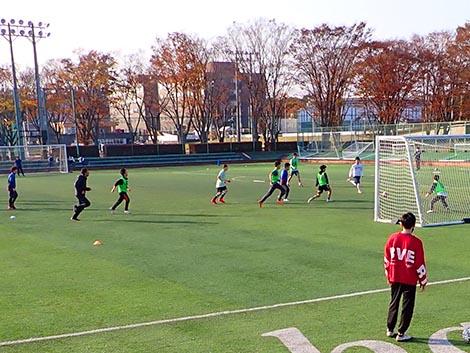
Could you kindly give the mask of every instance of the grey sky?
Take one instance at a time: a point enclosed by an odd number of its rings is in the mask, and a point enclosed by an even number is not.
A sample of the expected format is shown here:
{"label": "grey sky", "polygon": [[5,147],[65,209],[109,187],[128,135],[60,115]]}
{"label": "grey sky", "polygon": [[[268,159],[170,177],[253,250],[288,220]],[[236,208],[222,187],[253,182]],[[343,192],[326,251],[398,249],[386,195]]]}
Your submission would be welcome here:
{"label": "grey sky", "polygon": [[[174,31],[183,31],[198,34],[206,38],[212,38],[223,33],[233,21],[244,22],[257,17],[275,18],[276,20],[300,27],[311,27],[325,22],[333,25],[348,24],[363,20],[375,29],[375,37],[380,39],[391,38],[409,38],[413,33],[421,34],[448,29],[452,30],[470,20],[470,0],[464,0],[305,0],[233,0],[229,1],[201,0],[113,0],[86,0],[76,1],[40,0],[25,0],[9,1],[3,0],[1,8],[0,17],[51,22],[51,37],[42,41],[38,46],[40,63],[52,58],[70,57],[77,48],[98,50],[126,54],[142,49],[148,52],[156,35],[162,35]],[[15,51],[18,64],[23,67],[32,65],[32,48],[25,39],[18,39],[15,43]],[[0,64],[10,63],[7,42],[0,37]]]}

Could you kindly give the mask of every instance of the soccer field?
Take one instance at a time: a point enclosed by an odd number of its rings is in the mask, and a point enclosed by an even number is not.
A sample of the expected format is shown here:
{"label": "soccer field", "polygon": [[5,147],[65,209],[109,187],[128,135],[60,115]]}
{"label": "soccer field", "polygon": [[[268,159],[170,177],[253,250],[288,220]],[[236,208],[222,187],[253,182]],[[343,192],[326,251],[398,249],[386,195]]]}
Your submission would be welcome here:
{"label": "soccer field", "polygon": [[[292,183],[290,202],[283,206],[276,205],[274,195],[261,210],[256,202],[266,191],[269,183],[252,181],[266,179],[272,164],[232,165],[227,175],[235,180],[230,184],[226,205],[210,205],[219,167],[214,165],[172,168],[130,169],[129,176],[132,215],[124,215],[121,209],[112,216],[108,210],[117,197],[109,192],[119,171],[91,171],[89,179],[91,207],[83,212],[79,224],[70,221],[74,199],[72,186],[77,175],[30,175],[17,179],[19,197],[16,212],[0,210],[0,352],[92,352],[233,353],[330,352],[338,345],[351,341],[376,340],[391,343],[410,353],[432,352],[427,339],[438,330],[470,322],[470,280],[432,285],[417,296],[414,318],[409,333],[417,338],[409,343],[399,344],[384,335],[389,294],[383,272],[383,247],[388,235],[399,226],[373,223],[373,166],[366,166],[362,194],[358,194],[346,179],[349,166],[330,166],[327,170],[333,190],[333,202],[327,204],[323,198],[307,205],[306,200],[312,194],[313,178],[318,166],[304,165],[300,167],[305,187]],[[460,225],[416,230],[425,245],[430,282],[470,278],[470,226]],[[262,335],[285,328],[297,328],[310,342],[310,349],[288,348],[277,338]],[[125,329],[21,344],[2,345],[7,341],[72,333],[148,322],[154,323]],[[470,345],[463,342],[458,330],[447,336],[457,350],[440,352],[470,352]],[[319,299],[276,308],[273,304]],[[372,352],[365,348],[351,348],[344,352]],[[191,318],[183,321],[159,322],[166,319]],[[97,238],[104,243],[99,248],[92,245]],[[200,319],[197,315],[217,313]],[[436,346],[446,350],[442,340]],[[266,307],[255,311],[243,309]],[[241,310],[237,314],[224,311]]]}

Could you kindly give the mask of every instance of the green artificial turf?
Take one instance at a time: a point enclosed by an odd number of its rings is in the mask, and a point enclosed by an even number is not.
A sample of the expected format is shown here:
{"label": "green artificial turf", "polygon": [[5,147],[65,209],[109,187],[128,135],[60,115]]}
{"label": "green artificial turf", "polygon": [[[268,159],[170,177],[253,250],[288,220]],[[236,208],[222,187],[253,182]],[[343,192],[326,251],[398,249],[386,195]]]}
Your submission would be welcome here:
{"label": "green artificial turf", "polygon": [[[359,195],[346,179],[349,166],[329,166],[328,171],[334,194],[332,203],[326,203],[323,198],[307,206],[306,201],[311,194],[316,166],[301,165],[305,188],[300,188],[293,182],[289,203],[284,206],[275,205],[273,196],[261,210],[255,201],[267,191],[268,184],[252,181],[265,179],[272,168],[270,164],[232,165],[228,174],[236,179],[230,185],[226,205],[211,205],[209,201],[214,191],[218,166],[135,169],[129,171],[132,215],[123,215],[122,208],[112,216],[108,210],[117,196],[109,192],[118,173],[114,171],[92,171],[89,179],[91,207],[83,212],[80,223],[70,222],[75,175],[28,175],[17,180],[19,196],[16,212],[0,211],[0,341],[75,332],[105,327],[330,296],[386,287],[383,271],[383,246],[387,237],[397,226],[373,223],[373,166],[366,166],[363,185],[364,193]],[[370,295],[263,311],[72,338],[0,348],[0,352],[221,352],[289,352],[278,340],[260,336],[264,333],[295,326],[323,353],[342,343],[364,339],[389,340],[384,337],[388,292]],[[436,330],[470,321],[470,281],[431,287],[418,296],[415,314],[410,333],[421,339],[402,345],[409,353],[429,352],[426,340]],[[470,226],[454,226],[416,230],[425,244],[430,282],[470,276]],[[459,349],[470,353],[469,345],[463,344],[457,333],[452,337]],[[98,239],[104,243],[99,248],[91,244]],[[364,349],[352,349],[347,352],[369,352]]]}

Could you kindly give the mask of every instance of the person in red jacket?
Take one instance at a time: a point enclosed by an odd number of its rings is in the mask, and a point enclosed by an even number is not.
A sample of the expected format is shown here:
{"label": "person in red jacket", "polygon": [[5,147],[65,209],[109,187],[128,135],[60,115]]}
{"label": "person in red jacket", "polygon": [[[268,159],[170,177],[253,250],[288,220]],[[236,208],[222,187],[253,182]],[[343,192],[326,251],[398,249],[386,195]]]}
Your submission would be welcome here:
{"label": "person in red jacket", "polygon": [[[402,227],[402,231],[391,234],[384,248],[384,257],[385,273],[388,281],[391,286],[391,297],[389,308],[387,323],[387,337],[396,337],[396,341],[402,342],[411,340],[413,338],[406,334],[411,322],[414,308],[416,292],[416,286],[418,282],[422,291],[428,282],[423,245],[421,240],[412,234],[416,223],[416,217],[411,213],[405,213],[399,221]],[[397,322],[399,306],[403,296],[402,312],[397,334],[393,333]]]}

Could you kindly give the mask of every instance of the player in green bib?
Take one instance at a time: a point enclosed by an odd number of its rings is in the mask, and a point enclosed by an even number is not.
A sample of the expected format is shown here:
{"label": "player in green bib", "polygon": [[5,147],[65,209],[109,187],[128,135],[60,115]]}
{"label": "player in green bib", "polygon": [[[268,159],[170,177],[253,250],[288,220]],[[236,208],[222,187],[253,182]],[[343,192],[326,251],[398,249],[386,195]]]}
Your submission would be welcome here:
{"label": "player in green bib", "polygon": [[327,166],[325,165],[321,165],[318,173],[316,177],[316,184],[317,190],[315,195],[309,198],[307,202],[310,203],[314,200],[320,197],[325,190],[327,193],[327,202],[331,201],[332,190],[329,184],[329,180],[326,171]]}
{"label": "player in green bib", "polygon": [[299,163],[298,154],[294,152],[292,157],[289,162],[291,167],[289,181],[288,179],[288,183],[289,185],[292,178],[294,175],[297,176],[298,180],[298,185],[301,187],[303,187],[303,185],[301,181],[300,173],[298,167],[299,167]]}
{"label": "player in green bib", "polygon": [[281,178],[281,171],[280,173],[281,165],[281,161],[276,161],[274,164],[275,168],[269,175],[270,182],[271,186],[267,193],[261,198],[258,202],[260,208],[262,207],[264,202],[271,196],[276,189],[280,191],[280,193],[278,197],[277,203],[281,205],[283,204],[283,197],[285,193],[285,189],[281,184],[280,182]]}
{"label": "player in green bib", "polygon": [[447,211],[449,209],[447,201],[448,194],[446,189],[444,185],[440,180],[440,176],[436,174],[433,178],[433,182],[430,189],[426,194],[425,197],[427,197],[432,194],[435,194],[435,197],[431,200],[430,207],[430,209],[426,212],[429,213],[433,213],[434,211],[434,206],[436,202],[441,201],[442,204]]}
{"label": "player in green bib", "polygon": [[114,184],[111,190],[113,193],[116,189],[118,190],[119,198],[115,203],[110,209],[114,214],[115,209],[125,200],[125,208],[124,213],[129,215],[129,207],[130,199],[127,193],[130,191],[128,177],[128,171],[123,167],[120,171],[120,177]]}

